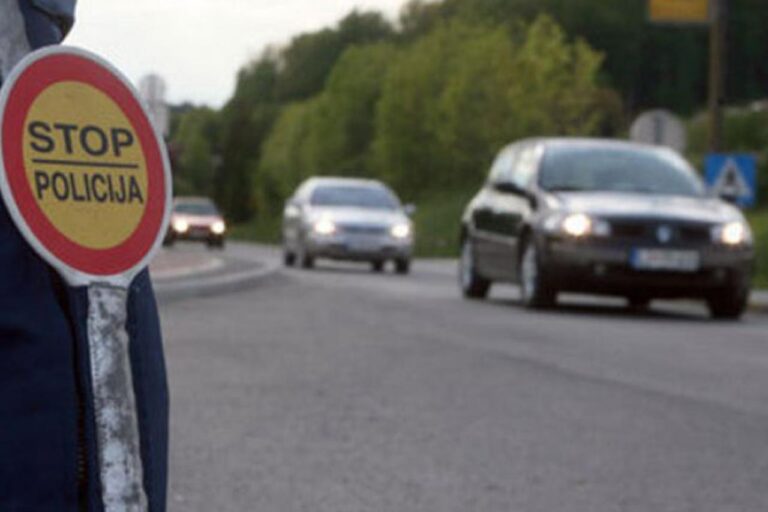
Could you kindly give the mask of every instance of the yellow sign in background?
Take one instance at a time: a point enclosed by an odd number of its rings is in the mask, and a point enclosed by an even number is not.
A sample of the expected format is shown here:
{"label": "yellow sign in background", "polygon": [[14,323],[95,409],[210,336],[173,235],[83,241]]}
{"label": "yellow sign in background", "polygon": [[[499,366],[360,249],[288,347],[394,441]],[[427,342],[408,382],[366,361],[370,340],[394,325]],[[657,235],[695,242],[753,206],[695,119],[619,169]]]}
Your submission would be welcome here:
{"label": "yellow sign in background", "polygon": [[649,13],[651,21],[657,22],[676,23],[708,23],[710,20],[709,0],[649,0]]}
{"label": "yellow sign in background", "polygon": [[148,187],[147,166],[139,139],[125,114],[107,95],[92,86],[78,82],[61,82],[50,87],[35,100],[30,109],[25,124],[23,153],[27,178],[36,201],[48,219],[59,231],[76,244],[90,249],[101,250],[117,247],[132,235],[142,219],[146,206]]}

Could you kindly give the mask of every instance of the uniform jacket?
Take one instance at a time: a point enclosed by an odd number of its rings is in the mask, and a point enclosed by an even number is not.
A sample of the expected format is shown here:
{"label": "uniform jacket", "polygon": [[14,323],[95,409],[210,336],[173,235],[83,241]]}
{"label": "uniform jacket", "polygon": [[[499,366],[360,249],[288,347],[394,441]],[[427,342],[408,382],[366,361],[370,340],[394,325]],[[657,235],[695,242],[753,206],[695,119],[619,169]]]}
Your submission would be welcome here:
{"label": "uniform jacket", "polygon": [[[4,206],[0,200],[0,512],[102,512],[96,450],[86,331],[87,290],[66,286],[60,277],[31,250],[14,226]],[[165,512],[167,471],[168,395],[157,308],[149,277],[146,271],[135,280],[130,289],[128,311],[128,332],[131,339],[131,358],[138,412],[145,485],[151,512]],[[7,70],[23,51],[59,42],[72,25],[75,0],[0,0],[0,73]],[[14,22],[19,19],[23,24],[23,31]]]}

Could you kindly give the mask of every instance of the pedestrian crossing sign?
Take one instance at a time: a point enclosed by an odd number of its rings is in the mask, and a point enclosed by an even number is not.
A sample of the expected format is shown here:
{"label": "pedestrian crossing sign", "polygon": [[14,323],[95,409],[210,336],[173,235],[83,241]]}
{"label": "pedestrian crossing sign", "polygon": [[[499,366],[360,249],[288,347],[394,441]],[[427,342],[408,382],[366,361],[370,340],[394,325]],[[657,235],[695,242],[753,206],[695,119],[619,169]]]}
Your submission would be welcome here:
{"label": "pedestrian crossing sign", "polygon": [[738,205],[744,207],[753,207],[756,203],[757,168],[755,156],[746,154],[711,154],[706,161],[706,180],[712,192],[721,197],[732,199]]}

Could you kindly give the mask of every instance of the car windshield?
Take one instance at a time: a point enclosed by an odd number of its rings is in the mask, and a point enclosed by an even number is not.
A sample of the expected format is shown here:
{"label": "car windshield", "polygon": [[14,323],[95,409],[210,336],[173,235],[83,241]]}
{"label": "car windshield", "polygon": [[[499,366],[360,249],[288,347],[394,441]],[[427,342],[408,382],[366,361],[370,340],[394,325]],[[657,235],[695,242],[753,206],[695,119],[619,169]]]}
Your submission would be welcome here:
{"label": "car windshield", "polygon": [[313,206],[352,207],[375,209],[395,210],[398,206],[398,203],[391,193],[384,188],[367,186],[341,185],[343,186],[321,186],[315,189],[311,195],[310,202]]}
{"label": "car windshield", "polygon": [[209,216],[214,215],[218,215],[218,212],[216,208],[212,203],[206,202],[196,202],[192,203],[179,203],[174,206],[174,212],[177,213],[192,215],[205,215]]}
{"label": "car windshield", "polygon": [[548,149],[544,157],[539,178],[539,185],[546,191],[603,191],[641,193],[696,197],[704,196],[704,188],[695,173],[684,159],[671,153],[645,149],[622,148],[568,147],[556,146]]}

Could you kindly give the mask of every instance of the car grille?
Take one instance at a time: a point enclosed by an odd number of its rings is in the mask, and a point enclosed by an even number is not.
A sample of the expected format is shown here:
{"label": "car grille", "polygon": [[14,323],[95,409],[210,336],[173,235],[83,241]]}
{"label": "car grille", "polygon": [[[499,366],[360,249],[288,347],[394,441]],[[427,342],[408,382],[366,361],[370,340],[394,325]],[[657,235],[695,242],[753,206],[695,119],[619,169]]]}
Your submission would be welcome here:
{"label": "car grille", "polygon": [[[698,223],[681,223],[677,221],[666,222],[662,220],[645,221],[639,220],[620,220],[614,219],[609,221],[613,238],[634,242],[640,242],[656,244],[664,244],[668,243],[702,245],[711,242],[711,225]],[[659,235],[659,230],[663,227],[669,228],[669,240],[663,240]]]}
{"label": "car grille", "polygon": [[375,236],[384,235],[388,233],[388,227],[384,226],[376,225],[340,225],[340,231],[346,234],[357,235],[371,235]]}

